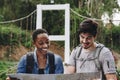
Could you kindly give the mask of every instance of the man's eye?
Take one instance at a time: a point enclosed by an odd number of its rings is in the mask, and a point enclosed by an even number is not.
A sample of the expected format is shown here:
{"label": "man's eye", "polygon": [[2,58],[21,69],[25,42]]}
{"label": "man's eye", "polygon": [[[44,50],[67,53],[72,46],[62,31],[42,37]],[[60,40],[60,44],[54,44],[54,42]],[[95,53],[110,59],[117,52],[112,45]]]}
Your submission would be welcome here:
{"label": "man's eye", "polygon": [[91,37],[87,37],[87,39],[91,39],[93,37],[89,36]]}
{"label": "man's eye", "polygon": [[85,37],[81,36],[79,37],[83,38]]}

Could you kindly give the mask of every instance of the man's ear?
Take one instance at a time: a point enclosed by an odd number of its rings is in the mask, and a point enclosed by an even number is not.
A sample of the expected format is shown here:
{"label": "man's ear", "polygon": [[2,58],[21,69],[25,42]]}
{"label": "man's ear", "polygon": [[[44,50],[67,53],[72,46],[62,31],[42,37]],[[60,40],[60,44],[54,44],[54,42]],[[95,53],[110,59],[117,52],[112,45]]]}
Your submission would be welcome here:
{"label": "man's ear", "polygon": [[95,35],[94,38],[97,39],[97,35]]}

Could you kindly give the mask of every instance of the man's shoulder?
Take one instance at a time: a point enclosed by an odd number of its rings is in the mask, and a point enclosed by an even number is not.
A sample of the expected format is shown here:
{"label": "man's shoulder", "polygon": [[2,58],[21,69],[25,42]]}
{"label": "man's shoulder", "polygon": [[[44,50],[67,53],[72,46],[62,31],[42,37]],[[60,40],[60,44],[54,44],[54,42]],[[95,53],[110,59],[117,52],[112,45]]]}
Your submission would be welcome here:
{"label": "man's shoulder", "polygon": [[103,47],[101,51],[101,53],[111,52],[111,51],[108,47],[104,46]]}
{"label": "man's shoulder", "polygon": [[102,59],[109,56],[110,58],[110,56],[112,53],[112,52],[108,47],[104,46],[103,47],[99,53],[100,57],[99,55],[100,58],[98,59]]}
{"label": "man's shoulder", "polygon": [[98,47],[105,47],[105,45],[101,43],[97,42],[95,42],[97,48]]}
{"label": "man's shoulder", "polygon": [[72,49],[74,50],[78,50],[82,47],[80,43],[78,46],[77,44],[77,46]]}
{"label": "man's shoulder", "polygon": [[101,48],[103,48],[100,50],[106,52],[107,50],[107,52],[111,50],[103,44],[101,43],[96,43],[96,47]]}

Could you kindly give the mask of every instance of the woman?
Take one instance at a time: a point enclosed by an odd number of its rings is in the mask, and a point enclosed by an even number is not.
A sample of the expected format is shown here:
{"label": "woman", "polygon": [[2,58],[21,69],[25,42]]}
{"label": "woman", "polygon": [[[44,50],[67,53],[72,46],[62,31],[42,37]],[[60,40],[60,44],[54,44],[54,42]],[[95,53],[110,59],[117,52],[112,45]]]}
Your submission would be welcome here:
{"label": "woman", "polygon": [[[24,57],[23,55],[19,62],[17,70],[17,73],[25,73],[40,74],[62,74],[64,71],[62,60],[60,56],[49,51],[48,51],[50,44],[48,33],[45,29],[38,29],[34,31],[32,35],[33,44],[35,47],[35,49],[33,53],[32,51],[33,57],[33,61],[34,59],[33,63],[33,67],[31,71],[32,72],[26,71],[30,69],[26,68],[27,64],[29,61],[27,61],[27,56],[29,53],[24,55]],[[51,59],[54,60],[54,69],[51,73],[50,70],[51,70],[50,63],[51,61],[50,62],[50,58],[49,54],[52,55],[54,55],[54,59]],[[32,62],[28,63],[31,64],[31,63]],[[9,80],[9,78],[6,79]]]}

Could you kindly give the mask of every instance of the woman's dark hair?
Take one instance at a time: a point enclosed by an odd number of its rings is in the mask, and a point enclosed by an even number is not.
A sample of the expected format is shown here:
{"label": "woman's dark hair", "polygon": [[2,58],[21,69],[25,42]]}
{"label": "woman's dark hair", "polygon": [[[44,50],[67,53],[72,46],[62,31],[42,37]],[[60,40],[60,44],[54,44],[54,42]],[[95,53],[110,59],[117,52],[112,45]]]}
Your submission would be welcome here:
{"label": "woman's dark hair", "polygon": [[33,31],[32,38],[33,41],[35,41],[37,37],[38,34],[43,34],[44,33],[48,34],[48,32],[44,29],[35,29],[37,30]]}
{"label": "woman's dark hair", "polygon": [[94,36],[96,36],[97,32],[98,23],[90,19],[87,19],[82,22],[81,23],[79,26],[78,34],[85,33],[89,33]]}

